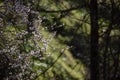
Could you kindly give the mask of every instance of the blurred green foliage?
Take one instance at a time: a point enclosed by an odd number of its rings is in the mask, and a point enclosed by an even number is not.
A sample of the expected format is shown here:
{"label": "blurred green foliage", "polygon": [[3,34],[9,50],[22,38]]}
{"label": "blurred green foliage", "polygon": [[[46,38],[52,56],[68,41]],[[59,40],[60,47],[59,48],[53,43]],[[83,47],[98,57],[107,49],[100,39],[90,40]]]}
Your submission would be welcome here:
{"label": "blurred green foliage", "polygon": [[[56,31],[56,34],[47,45],[48,45],[46,51],[40,56],[44,56],[44,58],[40,60],[38,58],[34,57],[30,58],[35,62],[32,66],[34,72],[35,72],[39,75],[34,79],[39,80],[84,80],[89,77],[89,70],[88,70],[90,62],[90,39],[89,41],[90,35],[90,29],[89,0],[75,0],[77,1],[69,0],[33,0],[36,2],[31,2],[28,0],[24,0],[26,1],[23,1],[26,6],[30,3],[34,4],[33,9],[34,9],[38,11],[38,15],[40,15],[42,19],[41,25],[39,26],[40,30],[40,33],[45,40],[49,40],[52,34],[53,35]],[[98,15],[100,16],[99,21],[100,29],[99,27],[99,31],[100,39],[99,37],[100,51],[100,56],[103,56],[104,52],[105,42],[104,37],[105,33],[104,33],[108,28],[109,24],[111,23],[109,18],[110,14],[109,12],[108,14],[109,6],[109,1],[104,5],[108,7],[106,7],[106,11],[104,10],[100,7],[101,12]],[[10,41],[14,38],[16,38],[15,34],[27,29],[26,24],[22,25],[23,24],[18,24],[17,26],[9,25],[8,26],[4,28],[0,27],[3,32],[4,36],[5,37],[0,37],[0,49],[5,47],[5,40],[1,39],[3,38],[7,40],[8,40],[9,44],[13,44]],[[120,26],[117,21],[113,23],[113,28],[111,31],[110,35],[111,39],[112,51],[118,51],[119,48],[118,43],[119,45],[120,33]],[[25,43],[19,44],[21,46],[19,47],[24,53],[28,53],[32,50],[34,50],[37,48],[34,46],[34,42],[28,40],[34,37],[33,36],[32,34],[28,34],[18,38],[21,39],[26,38],[27,40]],[[8,14],[4,16],[6,16],[3,21],[5,24],[8,20],[8,22],[15,17],[19,20],[19,15],[17,18],[16,13]],[[45,45],[37,40],[40,47],[44,46]],[[116,11],[120,12],[120,8],[116,8]],[[1,0],[0,5],[2,5],[2,1]],[[112,59],[110,62],[114,62]],[[2,12],[1,8],[0,12]],[[119,17],[119,14],[115,14],[118,15]],[[107,52],[110,53],[110,51]],[[110,58],[112,57],[111,55]]]}

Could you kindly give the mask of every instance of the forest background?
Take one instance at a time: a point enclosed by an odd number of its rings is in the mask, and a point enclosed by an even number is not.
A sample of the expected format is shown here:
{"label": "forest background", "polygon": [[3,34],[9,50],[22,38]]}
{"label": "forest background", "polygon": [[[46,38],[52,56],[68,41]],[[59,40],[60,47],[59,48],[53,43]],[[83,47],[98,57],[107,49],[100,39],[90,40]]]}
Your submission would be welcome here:
{"label": "forest background", "polygon": [[120,0],[0,0],[0,80],[120,80],[120,40]]}

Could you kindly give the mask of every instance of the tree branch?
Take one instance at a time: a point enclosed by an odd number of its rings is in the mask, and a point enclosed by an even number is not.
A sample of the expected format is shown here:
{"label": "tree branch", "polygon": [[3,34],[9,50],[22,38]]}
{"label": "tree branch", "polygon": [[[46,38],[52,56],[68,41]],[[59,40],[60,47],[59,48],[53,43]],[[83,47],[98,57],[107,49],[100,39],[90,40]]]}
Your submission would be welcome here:
{"label": "tree branch", "polygon": [[66,49],[62,50],[64,51],[61,51],[59,55],[55,61],[45,70],[41,73],[36,76],[35,79],[35,80],[41,75],[46,73],[50,68],[54,66],[54,65],[62,55]]}
{"label": "tree branch", "polygon": [[68,9],[60,10],[46,10],[42,8],[38,8],[37,11],[41,12],[52,13],[57,13],[68,12],[82,8],[82,6],[75,6],[77,7],[72,7]]}

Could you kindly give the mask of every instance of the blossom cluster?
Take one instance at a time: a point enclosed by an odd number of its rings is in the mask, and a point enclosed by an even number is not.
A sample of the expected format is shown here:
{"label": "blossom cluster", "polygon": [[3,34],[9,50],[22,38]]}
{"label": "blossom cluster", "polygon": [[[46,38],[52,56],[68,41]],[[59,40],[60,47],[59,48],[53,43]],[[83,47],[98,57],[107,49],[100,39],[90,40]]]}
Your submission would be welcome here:
{"label": "blossom cluster", "polygon": [[[51,40],[55,35],[55,33],[49,37],[47,38],[49,39],[44,38],[44,37],[41,32],[40,25],[42,21],[42,20],[38,14],[38,12],[31,9],[32,6],[27,5],[23,5],[21,1],[23,0],[5,0],[4,3],[5,10],[4,15],[8,18],[4,19],[6,20],[7,27],[3,28],[5,29],[3,30],[7,32],[2,32],[2,33],[5,37],[6,42],[4,42],[4,47],[0,49],[0,54],[2,61],[0,61],[0,65],[2,65],[0,68],[1,71],[2,69],[4,73],[4,75],[3,79],[8,80],[33,80],[36,75],[37,77],[37,74],[35,70],[34,71],[34,66],[40,66],[47,67],[47,64],[43,62],[44,63],[37,63],[37,61],[44,61],[45,57],[44,53],[48,50],[47,49],[48,45]],[[34,30],[30,33],[28,32],[27,27],[31,26],[31,24]],[[32,18],[34,18],[35,19],[29,20],[29,14],[31,14]],[[3,73],[0,73],[0,77],[3,74]],[[37,71],[40,71],[41,73],[41,69]],[[9,28],[8,27],[10,27],[11,26],[13,27]],[[36,16],[37,14],[37,18]],[[8,32],[9,31],[11,32]]]}

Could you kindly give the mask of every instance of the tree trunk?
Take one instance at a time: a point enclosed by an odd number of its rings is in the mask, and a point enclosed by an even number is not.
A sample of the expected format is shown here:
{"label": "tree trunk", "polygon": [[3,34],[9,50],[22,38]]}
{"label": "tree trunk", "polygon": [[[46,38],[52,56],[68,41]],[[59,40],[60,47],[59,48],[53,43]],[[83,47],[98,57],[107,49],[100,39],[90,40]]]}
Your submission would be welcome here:
{"label": "tree trunk", "polygon": [[99,60],[98,45],[98,40],[99,36],[98,31],[99,28],[98,23],[98,7],[97,0],[91,0],[90,3],[90,13],[91,27],[91,40],[90,38],[91,42],[91,55],[90,60],[91,58],[90,71],[90,76],[91,74],[90,79],[91,80],[100,80],[99,77]]}

